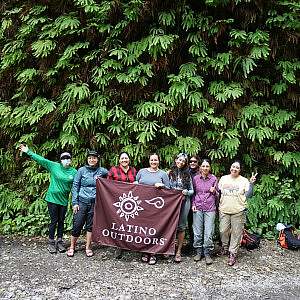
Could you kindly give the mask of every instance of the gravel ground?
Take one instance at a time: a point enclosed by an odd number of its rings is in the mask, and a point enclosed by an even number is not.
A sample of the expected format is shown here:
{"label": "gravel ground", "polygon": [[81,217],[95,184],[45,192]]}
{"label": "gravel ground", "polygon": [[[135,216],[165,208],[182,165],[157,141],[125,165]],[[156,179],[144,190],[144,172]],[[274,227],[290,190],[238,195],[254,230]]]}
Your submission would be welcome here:
{"label": "gravel ground", "polygon": [[262,241],[261,249],[248,252],[242,248],[238,262],[234,267],[227,267],[225,257],[215,257],[213,265],[207,267],[203,260],[196,264],[190,256],[184,257],[182,263],[176,264],[171,260],[161,259],[154,267],[140,262],[140,256],[136,253],[126,252],[121,260],[115,260],[115,250],[107,247],[94,246],[95,255],[89,259],[85,255],[83,242],[79,243],[79,248],[74,257],[69,259],[65,253],[52,255],[46,251],[46,241],[40,238],[30,239],[0,237],[0,299],[164,299],[300,299],[300,251],[280,250],[274,242]]}

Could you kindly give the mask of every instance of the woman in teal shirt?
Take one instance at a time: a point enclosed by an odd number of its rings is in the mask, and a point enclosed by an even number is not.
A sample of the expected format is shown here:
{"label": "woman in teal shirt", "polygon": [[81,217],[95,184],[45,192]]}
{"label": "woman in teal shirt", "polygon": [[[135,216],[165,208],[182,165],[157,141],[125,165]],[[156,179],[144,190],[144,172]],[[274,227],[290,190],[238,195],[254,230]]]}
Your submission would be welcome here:
{"label": "woman in teal shirt", "polygon": [[[65,216],[67,211],[68,200],[74,178],[77,171],[71,167],[71,153],[65,152],[60,155],[60,163],[51,161],[33,152],[25,145],[21,144],[20,147],[20,151],[25,153],[33,160],[50,172],[50,184],[46,194],[45,200],[47,201],[48,209],[50,217],[48,250],[50,253],[63,252],[66,250],[62,240]],[[56,226],[57,228],[57,241],[55,241],[55,236]]]}

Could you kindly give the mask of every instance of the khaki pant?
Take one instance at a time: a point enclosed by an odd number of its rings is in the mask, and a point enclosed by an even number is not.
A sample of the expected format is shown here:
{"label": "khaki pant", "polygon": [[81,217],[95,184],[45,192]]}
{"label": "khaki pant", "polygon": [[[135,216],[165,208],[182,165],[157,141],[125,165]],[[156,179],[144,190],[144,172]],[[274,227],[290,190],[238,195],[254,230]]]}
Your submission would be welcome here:
{"label": "khaki pant", "polygon": [[231,253],[237,254],[240,244],[244,227],[245,219],[245,213],[243,210],[242,212],[235,214],[227,214],[220,212],[220,225],[219,225],[222,244],[223,247],[228,249]]}

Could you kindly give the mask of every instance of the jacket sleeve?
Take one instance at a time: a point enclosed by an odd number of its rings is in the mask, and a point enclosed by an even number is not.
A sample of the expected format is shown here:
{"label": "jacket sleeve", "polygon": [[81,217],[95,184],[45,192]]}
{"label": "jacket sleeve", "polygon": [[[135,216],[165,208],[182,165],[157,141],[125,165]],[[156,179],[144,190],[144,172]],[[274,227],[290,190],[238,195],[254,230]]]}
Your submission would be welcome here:
{"label": "jacket sleeve", "polygon": [[80,204],[79,203],[79,190],[80,192],[81,182],[82,174],[83,172],[81,167],[77,172],[74,178],[74,179],[71,192],[72,194],[72,206]]}
{"label": "jacket sleeve", "polygon": [[30,150],[28,150],[27,155],[33,160],[43,167],[49,171],[51,171],[52,167],[57,163],[43,157],[37,154]]}
{"label": "jacket sleeve", "polygon": [[101,177],[106,178],[108,175],[108,170],[105,168],[101,168]]}

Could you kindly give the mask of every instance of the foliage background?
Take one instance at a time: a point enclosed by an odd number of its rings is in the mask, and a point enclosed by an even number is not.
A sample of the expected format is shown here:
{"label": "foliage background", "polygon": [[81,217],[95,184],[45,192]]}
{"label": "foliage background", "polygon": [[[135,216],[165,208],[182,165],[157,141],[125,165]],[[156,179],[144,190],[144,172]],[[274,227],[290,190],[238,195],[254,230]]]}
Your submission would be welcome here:
{"label": "foliage background", "polygon": [[[244,162],[244,175],[249,176],[253,170],[259,172],[255,195],[250,202],[248,218],[250,229],[272,237],[276,222],[292,223],[299,227],[300,213],[299,196],[300,192],[299,85],[299,17],[300,5],[298,1],[204,0],[185,1],[133,0],[98,1],[94,0],[50,0],[24,1],[11,0],[0,3],[1,24],[0,33],[0,202],[1,233],[45,234],[47,221],[46,205],[43,199],[48,183],[48,174],[34,163],[19,155],[17,148],[20,142],[25,142],[35,151],[55,161],[62,150],[72,151],[76,167],[84,162],[86,148],[98,149],[102,154],[102,164],[107,167],[116,163],[117,153],[124,149],[131,155],[133,164],[139,167],[147,165],[147,155],[154,150],[162,156],[162,167],[168,168],[174,155],[180,151],[212,158],[214,173],[219,176],[227,172],[231,159],[238,157]],[[70,229],[71,216],[69,211],[67,222]]]}

